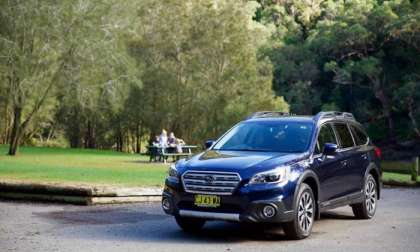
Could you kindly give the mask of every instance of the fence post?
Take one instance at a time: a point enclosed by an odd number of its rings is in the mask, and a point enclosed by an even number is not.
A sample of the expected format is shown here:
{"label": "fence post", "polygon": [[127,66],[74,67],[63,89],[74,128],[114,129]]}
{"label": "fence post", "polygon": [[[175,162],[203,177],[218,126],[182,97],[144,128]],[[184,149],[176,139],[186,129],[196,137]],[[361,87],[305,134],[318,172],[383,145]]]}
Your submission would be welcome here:
{"label": "fence post", "polygon": [[411,180],[415,182],[417,181],[417,177],[419,173],[419,157],[414,157],[413,160],[411,174]]}

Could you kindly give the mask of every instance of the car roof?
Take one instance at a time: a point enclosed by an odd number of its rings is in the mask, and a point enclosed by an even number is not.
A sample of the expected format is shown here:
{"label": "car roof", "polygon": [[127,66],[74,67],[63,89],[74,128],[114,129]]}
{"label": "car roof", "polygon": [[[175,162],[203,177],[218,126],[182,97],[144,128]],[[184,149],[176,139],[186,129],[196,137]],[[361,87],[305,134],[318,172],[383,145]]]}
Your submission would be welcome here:
{"label": "car roof", "polygon": [[352,114],[347,112],[329,111],[321,111],[315,115],[311,116],[302,115],[300,116],[279,111],[258,111],[260,112],[255,112],[246,119],[245,122],[253,122],[258,121],[262,122],[283,121],[306,122],[311,122],[317,125],[320,125],[327,122],[339,122],[356,124],[361,125],[355,119],[355,118]]}
{"label": "car roof", "polygon": [[282,116],[280,117],[269,117],[251,118],[244,121],[249,122],[267,122],[280,121],[284,122],[288,121],[299,122],[310,122],[314,123],[316,121],[314,121],[312,116]]}
{"label": "car roof", "polygon": [[335,123],[347,123],[354,124],[360,126],[362,125],[358,122],[354,120],[346,118],[337,118],[333,117],[327,118],[321,118],[317,120],[316,116],[281,116],[277,117],[265,117],[249,118],[241,122],[291,122],[312,123],[318,126],[317,127],[323,124],[328,122]]}

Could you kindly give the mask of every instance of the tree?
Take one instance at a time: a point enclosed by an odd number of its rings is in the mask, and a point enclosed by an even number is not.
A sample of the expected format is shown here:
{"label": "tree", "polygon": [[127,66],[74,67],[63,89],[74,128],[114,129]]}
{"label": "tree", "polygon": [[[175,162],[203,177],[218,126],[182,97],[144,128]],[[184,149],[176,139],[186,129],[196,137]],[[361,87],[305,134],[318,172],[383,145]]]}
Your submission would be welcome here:
{"label": "tree", "polygon": [[101,4],[96,5],[100,1],[17,1],[1,1],[0,19],[1,25],[0,38],[1,62],[3,73],[3,79],[6,79],[7,95],[10,99],[11,109],[13,116],[13,122],[10,137],[10,144],[9,155],[15,155],[18,147],[29,127],[36,117],[43,113],[49,113],[47,104],[53,102],[61,81],[61,75],[70,65],[71,60],[75,58],[83,37],[99,27],[100,16],[96,15],[99,8],[105,6]]}
{"label": "tree", "polygon": [[415,134],[417,138],[420,138],[420,127],[419,123],[420,119],[420,75],[413,75],[407,77],[403,84],[397,91],[394,97],[394,101],[401,104],[403,108],[407,111],[407,114],[411,122],[412,127]]}
{"label": "tree", "polygon": [[[416,47],[416,42],[409,40],[413,43],[406,44],[405,36],[395,30],[401,23],[407,21],[406,16],[411,16],[415,5],[407,1],[389,1],[382,4],[371,1],[371,7],[355,15],[357,19],[350,15],[340,15],[336,22],[325,24],[320,28],[320,32],[314,37],[315,45],[321,47],[325,54],[329,54],[334,61],[326,64],[326,70],[332,70],[335,74],[334,81],[340,84],[358,85],[369,88],[381,105],[382,116],[386,118],[388,123],[388,137],[392,143],[396,138],[394,112],[401,109],[395,109],[392,102],[393,94],[407,75],[418,72],[418,59],[411,56],[419,53]],[[420,34],[420,29],[411,32]],[[355,10],[362,9],[363,4],[359,3],[360,7]],[[404,40],[395,35],[399,33]]]}
{"label": "tree", "polygon": [[[402,116],[408,108],[400,103],[395,107],[395,96],[399,96],[397,91],[409,76],[418,75],[419,35],[419,1],[397,0],[385,1],[371,0],[343,1],[265,1],[261,0],[262,5],[257,13],[256,19],[265,24],[274,24],[276,28],[271,44],[264,50],[275,66],[273,84],[276,91],[285,94],[286,99],[291,105],[291,111],[299,113],[313,113],[322,108],[331,108],[353,112],[363,121],[374,127],[379,127],[383,121],[387,123],[388,141],[393,143],[397,138],[397,132],[405,132],[403,124],[410,115]],[[396,117],[403,119],[396,121]],[[377,137],[384,138],[383,134]]]}
{"label": "tree", "polygon": [[[141,111],[145,124],[150,130],[152,137],[160,128],[169,128],[188,141],[216,136],[239,119],[256,110],[273,108],[275,101],[271,89],[271,67],[269,63],[257,57],[258,36],[266,34],[263,26],[251,21],[256,7],[243,2],[209,1],[144,1],[141,6],[135,28],[129,34],[136,34],[128,43],[130,52],[144,69],[141,77],[144,87],[141,100],[145,103]],[[288,109],[285,105],[281,109]]]}

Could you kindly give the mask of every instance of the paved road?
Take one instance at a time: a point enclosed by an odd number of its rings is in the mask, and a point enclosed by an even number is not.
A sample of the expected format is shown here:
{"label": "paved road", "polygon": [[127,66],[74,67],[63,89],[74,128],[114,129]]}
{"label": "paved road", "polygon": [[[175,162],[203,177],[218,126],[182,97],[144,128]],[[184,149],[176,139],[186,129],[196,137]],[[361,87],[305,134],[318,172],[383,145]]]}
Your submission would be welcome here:
{"label": "paved road", "polygon": [[87,207],[52,204],[40,204],[4,201],[0,201],[0,251],[102,251],[167,251],[171,252],[180,251],[186,252],[229,251],[311,251],[359,251],[420,251],[420,189],[385,189],[376,215],[373,220],[354,220],[349,207],[341,208],[324,214],[321,220],[315,223],[313,234],[310,238],[300,241],[287,241],[279,229],[261,230],[255,227],[242,226],[237,224],[218,222],[207,223],[203,231],[194,235],[188,235],[179,230],[172,218],[163,214],[158,203]]}

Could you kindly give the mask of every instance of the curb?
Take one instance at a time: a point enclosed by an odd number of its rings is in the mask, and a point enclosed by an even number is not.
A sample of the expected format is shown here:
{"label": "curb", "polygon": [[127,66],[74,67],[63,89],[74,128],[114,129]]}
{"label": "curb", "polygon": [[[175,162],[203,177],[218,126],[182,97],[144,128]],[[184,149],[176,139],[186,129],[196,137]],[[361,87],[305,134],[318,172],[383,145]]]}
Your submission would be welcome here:
{"label": "curb", "polygon": [[147,188],[142,187],[134,188],[127,188],[104,186],[69,185],[56,184],[40,183],[14,182],[0,182],[0,198],[2,198],[35,201],[54,202],[66,203],[82,205],[113,204],[147,202],[152,202],[161,201],[162,189],[153,187]]}

